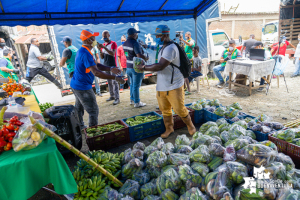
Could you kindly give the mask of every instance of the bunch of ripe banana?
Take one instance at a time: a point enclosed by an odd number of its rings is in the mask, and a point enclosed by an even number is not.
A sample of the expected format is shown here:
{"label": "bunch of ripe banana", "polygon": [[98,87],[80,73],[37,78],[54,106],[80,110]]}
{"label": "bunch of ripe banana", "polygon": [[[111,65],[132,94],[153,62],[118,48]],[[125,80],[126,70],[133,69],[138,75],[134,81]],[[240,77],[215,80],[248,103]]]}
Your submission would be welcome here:
{"label": "bunch of ripe banana", "polygon": [[[94,167],[90,165],[84,160],[80,159],[75,167],[73,174],[73,176],[77,184],[78,192],[74,195],[74,200],[84,200],[82,199],[96,200],[100,194],[104,192],[104,187],[108,185],[110,186],[119,187],[119,186],[110,180]],[[97,163],[115,177],[117,178],[121,173],[121,163],[124,157],[124,153],[119,154],[115,154],[107,152],[101,150],[99,151],[88,152],[87,154],[93,161]]]}

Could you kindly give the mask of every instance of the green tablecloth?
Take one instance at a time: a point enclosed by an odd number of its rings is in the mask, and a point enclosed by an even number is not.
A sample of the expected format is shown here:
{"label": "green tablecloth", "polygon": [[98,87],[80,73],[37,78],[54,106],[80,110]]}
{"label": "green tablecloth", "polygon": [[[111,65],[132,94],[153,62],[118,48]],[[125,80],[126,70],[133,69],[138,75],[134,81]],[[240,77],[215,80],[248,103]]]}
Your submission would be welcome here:
{"label": "green tablecloth", "polygon": [[54,185],[55,191],[59,194],[69,194],[77,192],[77,185],[63,157],[57,149],[54,139],[48,138],[40,144],[37,148],[27,151],[14,152],[13,150],[0,154],[0,200],[26,200],[32,196],[44,186],[50,183]]}

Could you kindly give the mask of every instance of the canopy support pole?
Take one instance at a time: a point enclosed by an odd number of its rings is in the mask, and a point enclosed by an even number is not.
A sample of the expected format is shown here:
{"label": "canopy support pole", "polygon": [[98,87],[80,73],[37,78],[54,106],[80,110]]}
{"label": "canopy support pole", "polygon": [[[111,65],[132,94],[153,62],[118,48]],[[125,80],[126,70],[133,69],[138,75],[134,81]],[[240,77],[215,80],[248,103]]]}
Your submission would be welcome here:
{"label": "canopy support pole", "polygon": [[160,10],[163,8],[168,1],[169,0],[166,0],[163,4],[159,9]]}
{"label": "canopy support pole", "polygon": [[195,32],[196,46],[197,44],[197,15],[194,16],[195,26]]}
{"label": "canopy support pole", "polygon": [[68,12],[68,8],[69,0],[66,0],[66,12]]}
{"label": "canopy support pole", "polygon": [[125,0],[122,0],[122,1],[119,6],[117,11],[119,11],[121,8]]}
{"label": "canopy support pole", "polygon": [[0,1],[0,7],[3,13],[5,13],[1,0]]}

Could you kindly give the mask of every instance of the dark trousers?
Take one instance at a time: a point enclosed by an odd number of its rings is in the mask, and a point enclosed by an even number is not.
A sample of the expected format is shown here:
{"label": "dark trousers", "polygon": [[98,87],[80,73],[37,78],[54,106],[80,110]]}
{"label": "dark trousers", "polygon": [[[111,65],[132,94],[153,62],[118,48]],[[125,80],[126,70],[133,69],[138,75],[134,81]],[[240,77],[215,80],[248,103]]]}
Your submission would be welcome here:
{"label": "dark trousers", "polygon": [[[261,77],[260,85],[264,85],[265,84],[265,80],[262,78]],[[266,78],[266,77],[265,76],[265,78]]]}
{"label": "dark trousers", "polygon": [[83,120],[84,110],[86,110],[89,115],[89,127],[93,126],[98,125],[98,117],[99,111],[97,103],[95,93],[94,95],[93,89],[87,90],[78,90],[72,89],[73,92],[75,96],[76,101],[75,102],[75,108],[77,109],[80,123],[82,128],[83,128],[84,124]]}
{"label": "dark trousers", "polygon": [[49,80],[49,81],[53,82],[55,79],[44,67],[40,68],[33,68],[27,67],[26,75],[26,79],[28,82],[32,82],[30,81],[38,74],[42,75],[43,76]]}

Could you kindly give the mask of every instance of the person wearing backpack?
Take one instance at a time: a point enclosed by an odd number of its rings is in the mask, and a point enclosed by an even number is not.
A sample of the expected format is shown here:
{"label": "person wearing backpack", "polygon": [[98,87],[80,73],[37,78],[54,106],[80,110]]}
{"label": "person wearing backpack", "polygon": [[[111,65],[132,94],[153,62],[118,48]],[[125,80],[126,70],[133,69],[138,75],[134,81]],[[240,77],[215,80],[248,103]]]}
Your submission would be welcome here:
{"label": "person wearing backpack", "polygon": [[193,135],[196,131],[195,127],[192,122],[191,118],[187,109],[184,104],[184,100],[185,96],[184,91],[184,78],[187,78],[191,73],[191,63],[183,49],[176,43],[175,43],[169,38],[170,30],[167,25],[160,25],[155,29],[156,40],[156,44],[163,45],[158,55],[158,63],[150,65],[146,65],[142,64],[138,66],[139,70],[144,71],[150,71],[157,72],[157,84],[156,88],[157,92],[156,96],[159,104],[159,108],[162,112],[164,122],[166,129],[165,133],[160,136],[163,138],[167,138],[170,134],[174,132],[174,125],[172,113],[172,107],[177,115],[179,115],[187,126],[190,135]]}

